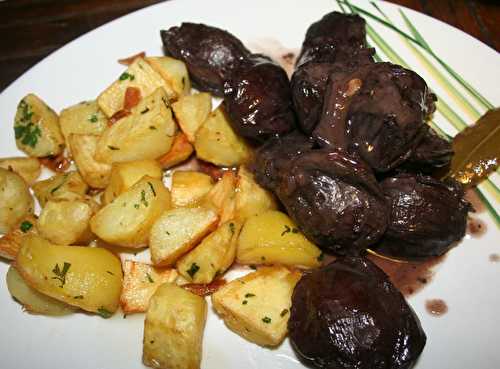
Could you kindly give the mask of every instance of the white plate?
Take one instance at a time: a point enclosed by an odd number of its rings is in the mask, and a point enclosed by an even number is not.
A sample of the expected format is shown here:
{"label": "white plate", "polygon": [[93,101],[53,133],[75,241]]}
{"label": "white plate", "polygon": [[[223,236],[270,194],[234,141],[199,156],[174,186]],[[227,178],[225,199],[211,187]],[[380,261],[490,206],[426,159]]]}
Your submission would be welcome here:
{"label": "white plate", "polygon": [[[152,55],[161,53],[159,30],[188,21],[201,22],[227,29],[246,43],[276,49],[268,39],[277,40],[284,48],[299,49],[308,25],[336,7],[334,1],[269,0],[235,1],[228,0],[208,1],[178,0],[153,6],[124,17],[87,34],[54,53],[23,75],[0,95],[0,120],[4,130],[0,138],[0,156],[16,155],[12,124],[17,103],[26,93],[35,92],[57,110],[86,99],[93,98],[119,75],[123,68],[115,60],[143,50]],[[489,229],[483,237],[475,239],[468,237],[456,248],[450,252],[445,262],[441,265],[433,282],[409,301],[416,311],[427,334],[428,342],[416,368],[421,369],[439,368],[492,369],[500,363],[498,312],[500,301],[498,286],[500,279],[500,263],[489,262],[489,254],[500,253],[499,231],[486,213],[478,214]],[[128,316],[126,320],[119,314],[108,320],[85,314],[77,314],[62,318],[35,316],[23,313],[19,305],[12,300],[3,281],[0,285],[0,368],[70,368],[74,369],[143,368],[141,361],[143,315]],[[498,80],[500,61],[498,53],[464,33],[433,19],[410,10],[405,11],[436,52],[495,105],[500,103]],[[214,313],[210,311],[204,339],[202,367],[206,369],[239,368],[301,368],[287,341],[277,350],[268,350],[249,343],[227,329]],[[395,33],[371,21],[377,30],[415,70],[427,79],[432,88],[443,95],[439,86],[434,83]],[[425,300],[439,297],[448,303],[449,313],[439,318],[430,316],[425,309]],[[403,25],[396,6],[380,2],[379,4],[399,25]],[[8,264],[0,263],[0,275],[5,275]],[[368,2],[354,1],[368,9]],[[438,116],[437,121],[447,129],[445,122]]]}

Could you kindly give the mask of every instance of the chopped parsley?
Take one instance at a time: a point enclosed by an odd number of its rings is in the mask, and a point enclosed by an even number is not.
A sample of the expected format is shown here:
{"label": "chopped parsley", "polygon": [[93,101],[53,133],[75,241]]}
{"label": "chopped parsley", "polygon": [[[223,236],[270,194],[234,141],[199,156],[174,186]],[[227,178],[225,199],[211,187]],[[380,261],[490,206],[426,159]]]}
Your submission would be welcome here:
{"label": "chopped parsley", "polygon": [[16,121],[14,128],[16,140],[21,140],[22,144],[33,148],[37,145],[38,140],[41,136],[41,131],[39,127],[32,122],[33,113],[28,103],[23,100],[22,99],[18,106],[18,111],[21,110],[21,116],[20,120]]}
{"label": "chopped parsley", "polygon": [[244,305],[245,305],[249,302],[247,300],[243,300],[242,303]]}
{"label": "chopped parsley", "polygon": [[67,273],[71,266],[71,264],[67,262],[64,262],[62,269],[61,269],[57,263],[56,264],[52,271],[55,275],[56,276],[51,278],[51,279],[55,279],[60,281],[61,285],[58,287],[62,288],[66,282],[66,277]]}
{"label": "chopped parsley", "polygon": [[83,299],[84,298],[83,295],[78,295],[73,297],[75,298],[73,299]]}
{"label": "chopped parsley", "polygon": [[230,230],[233,235],[235,232],[235,227],[234,223],[231,222],[229,225]]}
{"label": "chopped parsley", "polygon": [[111,317],[112,315],[112,313],[104,308],[102,307],[98,309],[97,312],[100,316],[106,319]]}
{"label": "chopped parsley", "polygon": [[89,118],[88,120],[92,123],[94,123],[98,122],[98,119],[97,114],[92,114]]}
{"label": "chopped parsley", "polygon": [[134,207],[135,209],[139,209],[140,205],[138,204],[134,204]]}
{"label": "chopped parsley", "polygon": [[146,197],[146,193],[145,190],[142,190],[141,193],[141,203],[143,203],[145,207],[148,207],[149,205],[148,200],[147,202],[145,195]]}
{"label": "chopped parsley", "polygon": [[271,322],[271,318],[270,318],[266,316],[263,318],[262,317],[262,321],[266,324],[272,323]]}
{"label": "chopped parsley", "polygon": [[20,226],[20,230],[24,233],[27,233],[33,226],[33,224],[31,222],[27,221],[23,221]]}
{"label": "chopped parsley", "polygon": [[283,236],[287,233],[291,233],[290,232],[295,234],[299,232],[300,231],[296,228],[292,228],[287,225],[284,225],[285,229],[281,234],[281,236]]}
{"label": "chopped parsley", "polygon": [[150,283],[154,283],[154,281],[149,273],[146,273],[147,278]]}
{"label": "chopped parsley", "polygon": [[189,277],[193,278],[195,274],[199,271],[200,268],[196,263],[192,263],[190,269],[189,268],[186,272],[191,276]]}
{"label": "chopped parsley", "polygon": [[257,296],[256,295],[252,293],[247,293],[246,295],[245,293],[245,298],[249,298]]}
{"label": "chopped parsley", "polygon": [[283,309],[280,314],[281,317],[283,317],[288,314],[289,310],[287,309]]}
{"label": "chopped parsley", "polygon": [[155,197],[156,197],[156,193],[153,186],[151,182],[148,182],[148,186],[149,185],[152,192],[154,196]]}
{"label": "chopped parsley", "polygon": [[119,78],[120,81],[124,81],[128,79],[130,79],[130,81],[133,81],[135,78],[135,76],[131,74],[127,73],[129,72],[125,72],[121,74]]}
{"label": "chopped parsley", "polygon": [[108,274],[113,275],[115,274],[110,271],[106,271]]}
{"label": "chopped parsley", "polygon": [[114,146],[108,145],[108,147],[109,149],[114,151],[119,150],[121,150],[119,148]]}
{"label": "chopped parsley", "polygon": [[147,107],[142,111],[139,113],[144,114],[145,114],[151,110]]}

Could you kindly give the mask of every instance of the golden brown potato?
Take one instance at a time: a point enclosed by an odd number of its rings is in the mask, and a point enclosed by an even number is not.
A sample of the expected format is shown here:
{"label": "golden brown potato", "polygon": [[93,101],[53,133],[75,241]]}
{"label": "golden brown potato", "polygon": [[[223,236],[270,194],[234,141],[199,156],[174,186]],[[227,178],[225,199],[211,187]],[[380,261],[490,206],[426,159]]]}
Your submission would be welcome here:
{"label": "golden brown potato", "polygon": [[233,219],[235,216],[235,195],[236,177],[232,170],[224,173],[222,177],[208,193],[202,201],[202,205],[208,208],[214,209],[219,215],[219,220],[221,224]]}
{"label": "golden brown potato", "polygon": [[241,166],[238,171],[237,182],[235,194],[235,210],[236,216],[243,221],[251,216],[259,214],[268,210],[272,210],[277,208],[277,204],[272,194],[258,185],[255,181],[252,174],[243,166]]}
{"label": "golden brown potato", "polygon": [[301,277],[300,273],[296,271],[291,271],[284,267],[276,266],[272,267],[263,267],[243,277],[230,282],[212,295],[212,303],[217,313],[222,317],[229,328],[244,338],[262,346],[277,346],[282,342],[286,335],[291,303],[291,297],[294,287]]}
{"label": "golden brown potato", "polygon": [[145,176],[158,179],[162,179],[163,174],[161,166],[157,161],[149,159],[150,160],[140,160],[113,164],[109,184],[106,189],[103,196],[103,200],[105,204],[109,203],[115,198],[127,190],[142,178]]}
{"label": "golden brown potato", "polygon": [[121,307],[124,313],[128,314],[141,312],[145,312],[148,308],[150,299],[161,284],[168,283],[174,283],[178,275],[176,269],[159,269],[147,264],[130,260],[123,261],[123,268],[124,276],[123,287],[120,299]]}
{"label": "golden brown potato", "polygon": [[96,159],[99,161],[111,164],[111,163],[150,159],[157,159],[169,151],[177,131],[177,126],[173,119],[166,92],[164,88],[158,88],[150,95],[144,98],[137,106],[133,108],[131,114],[124,117],[103,132],[97,144]]}
{"label": "golden brown potato", "polygon": [[0,238],[0,256],[8,260],[14,260],[16,257],[21,246],[23,238],[29,235],[38,235],[37,224],[37,219],[32,215],[28,215],[21,220],[18,224],[11,228],[11,230]]}
{"label": "golden brown potato", "polygon": [[36,182],[32,187],[35,195],[41,206],[44,207],[47,201],[55,199],[79,199],[87,193],[89,187],[78,172],[74,171],[57,174],[48,179]]}
{"label": "golden brown potato", "polygon": [[18,174],[25,180],[28,185],[32,185],[36,181],[40,175],[41,171],[41,164],[37,158],[23,157],[12,157],[10,158],[6,158],[0,159],[0,167],[14,172]]}
{"label": "golden brown potato", "polygon": [[177,133],[170,149],[167,153],[157,159],[163,169],[168,169],[187,160],[191,155],[194,151],[193,147],[189,142],[185,134],[181,132],[182,133]]}
{"label": "golden brown potato", "polygon": [[52,298],[41,293],[30,287],[23,279],[16,269],[10,266],[6,277],[7,287],[10,293],[23,307],[28,312],[34,314],[51,315],[58,316],[70,314],[74,312],[75,308],[65,303]]}
{"label": "golden brown potato", "polygon": [[53,243],[61,245],[86,244],[92,240],[93,236],[89,225],[91,217],[97,212],[99,205],[89,198],[85,199],[79,200],[51,200],[46,203],[42,211],[38,220],[38,226],[39,234]]}
{"label": "golden brown potato", "polygon": [[310,268],[319,266],[321,251],[305,237],[297,228],[294,222],[285,214],[278,211],[270,210],[260,214],[249,218],[245,223],[239,237],[236,257],[238,262],[242,264],[280,264]]}
{"label": "golden brown potato", "polygon": [[155,368],[182,369],[199,369],[202,355],[202,341],[207,312],[207,305],[205,299],[193,294],[173,284],[165,283],[156,291],[150,301],[150,305],[147,312],[144,327],[143,350],[143,361],[145,365]]}
{"label": "golden brown potato", "polygon": [[[169,86],[157,72],[142,58],[138,58],[121,74],[117,80],[98,96],[97,102],[101,110],[105,113],[107,117],[111,117],[117,112],[123,109],[124,105],[125,95],[128,88],[137,88],[143,98],[150,95],[159,88],[166,89],[166,92],[171,90]],[[166,96],[167,103],[173,96]]]}
{"label": "golden brown potato", "polygon": [[201,126],[207,119],[212,109],[212,96],[208,93],[196,93],[198,94],[189,95],[181,97],[178,101],[172,104],[172,107],[180,127],[191,143],[195,142],[196,133]]}
{"label": "golden brown potato", "polygon": [[14,172],[1,168],[0,169],[0,233],[6,233],[23,218],[30,214],[32,214],[34,209],[34,202],[30,192],[26,183],[21,176]]}
{"label": "golden brown potato", "polygon": [[96,150],[99,137],[94,135],[70,134],[68,144],[72,151],[73,158],[79,172],[86,183],[93,188],[105,188],[108,184],[110,180],[111,170],[111,165],[106,163],[100,162],[95,159]]}
{"label": "golden brown potato", "polygon": [[164,56],[162,57],[146,57],[145,59],[156,72],[160,74],[163,79],[166,83],[166,88],[171,99],[177,99],[182,96],[189,94],[191,87],[188,70],[185,64],[180,60]]}
{"label": "golden brown potato", "polygon": [[210,113],[208,118],[197,131],[194,144],[197,156],[201,159],[214,164],[227,167],[236,166],[243,164],[249,160],[251,156],[251,150],[241,137],[237,136],[233,130],[221,106],[214,111]]}
{"label": "golden brown potato", "polygon": [[158,218],[151,229],[150,242],[151,259],[154,265],[159,266],[171,266],[183,255],[196,246],[203,238],[206,235],[216,228],[218,220],[217,214],[213,210],[200,208],[180,208],[168,210]]}
{"label": "golden brown potato", "polygon": [[107,118],[103,112],[99,108],[98,103],[94,100],[92,101],[85,101],[67,108],[61,111],[59,119],[60,127],[70,154],[71,155],[72,150],[69,144],[69,138],[71,134],[91,135],[98,136],[102,133],[107,126],[108,122]]}
{"label": "golden brown potato", "polygon": [[183,207],[196,206],[211,189],[213,185],[211,177],[203,173],[192,171],[175,171],[172,176],[172,188],[171,186],[172,204],[173,207]]}
{"label": "golden brown potato", "polygon": [[222,275],[230,266],[234,260],[236,251],[236,243],[241,226],[241,223],[230,221],[221,226],[211,234],[204,238],[200,244],[190,252],[177,261],[176,267],[180,274],[191,283],[210,284],[217,275]]}
{"label": "golden brown potato", "polygon": [[17,147],[31,157],[43,157],[60,154],[64,147],[64,138],[60,130],[59,123],[59,118],[55,112],[44,102],[40,98],[33,94],[27,94],[20,102],[17,108],[14,124],[16,143]]}
{"label": "golden brown potato", "polygon": [[113,201],[104,207],[92,218],[90,223],[92,232],[96,234],[101,239],[113,245],[128,247],[143,247],[147,245],[151,228],[153,224],[163,212],[170,207],[170,193],[161,180],[145,176],[128,190],[117,197]]}
{"label": "golden brown potato", "polygon": [[97,313],[106,318],[112,315],[118,308],[120,293],[122,286],[122,274],[120,260],[108,250],[102,248],[54,245],[39,236],[29,236],[24,239],[15,263],[16,269],[30,287],[46,295],[73,306],[77,306],[84,310]]}

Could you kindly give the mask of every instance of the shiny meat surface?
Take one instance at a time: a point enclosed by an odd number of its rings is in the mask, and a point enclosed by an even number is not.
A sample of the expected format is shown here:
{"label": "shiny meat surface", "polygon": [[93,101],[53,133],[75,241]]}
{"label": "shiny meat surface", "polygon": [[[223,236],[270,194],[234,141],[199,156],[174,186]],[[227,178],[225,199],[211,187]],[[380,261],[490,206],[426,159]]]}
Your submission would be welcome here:
{"label": "shiny meat surface", "polygon": [[384,272],[369,260],[361,257],[343,257],[324,267],[302,277],[293,293],[290,319],[288,323],[289,335],[292,345],[302,362],[313,367],[331,369],[404,369],[411,368],[424,348],[426,341],[426,336],[417,317],[400,292],[393,286]]}
{"label": "shiny meat surface", "polygon": [[186,63],[194,86],[201,90],[210,92],[218,96],[222,96],[224,91],[224,81],[229,78],[233,70],[241,64],[245,62],[250,53],[241,42],[241,41],[228,32],[218,28],[196,23],[182,23],[180,27],[172,27],[167,30],[160,31],[166,55],[179,59]]}
{"label": "shiny meat surface", "polygon": [[295,129],[295,115],[293,109],[289,80],[284,69],[268,59],[260,56],[253,56],[249,64],[242,65],[234,71],[225,83],[224,97],[225,96],[224,104],[231,121],[233,127],[238,134],[256,143],[262,143],[276,135],[281,136]]}
{"label": "shiny meat surface", "polygon": [[400,258],[414,259],[425,258],[442,255],[446,252],[465,235],[468,211],[472,209],[470,205],[464,198],[464,193],[460,184],[452,180],[442,182],[428,176],[409,173],[402,173],[393,177],[385,179],[381,184],[382,190],[391,207],[391,215],[387,230],[375,251],[381,254]]}
{"label": "shiny meat surface", "polygon": [[430,93],[424,80],[415,73],[400,66],[388,63],[376,63],[360,67],[356,71],[331,75],[325,98],[321,120],[312,134],[322,146],[345,149],[350,154],[357,155],[377,172],[386,172],[396,167],[409,158],[426,133],[425,118],[433,107],[428,105]]}
{"label": "shiny meat surface", "polygon": [[339,150],[323,150],[308,151],[290,160],[288,165],[281,167],[281,176],[275,192],[287,210],[288,214],[294,219],[303,233],[313,242],[324,250],[342,255],[347,254],[358,254],[381,237],[385,230],[388,219],[388,207],[372,172],[364,163],[346,155]]}

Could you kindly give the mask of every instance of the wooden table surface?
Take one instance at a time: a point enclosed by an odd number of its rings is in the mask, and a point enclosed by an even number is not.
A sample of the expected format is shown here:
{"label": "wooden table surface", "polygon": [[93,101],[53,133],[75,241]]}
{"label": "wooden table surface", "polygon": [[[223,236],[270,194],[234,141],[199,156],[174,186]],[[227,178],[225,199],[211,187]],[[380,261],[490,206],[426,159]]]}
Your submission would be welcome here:
{"label": "wooden table surface", "polygon": [[[0,0],[0,92],[30,67],[55,50],[84,33],[118,17],[146,6],[161,2],[161,0]],[[500,0],[395,0],[391,2],[403,5],[435,17],[463,30],[499,51],[500,47]]]}

